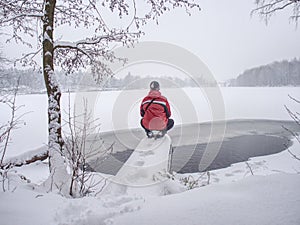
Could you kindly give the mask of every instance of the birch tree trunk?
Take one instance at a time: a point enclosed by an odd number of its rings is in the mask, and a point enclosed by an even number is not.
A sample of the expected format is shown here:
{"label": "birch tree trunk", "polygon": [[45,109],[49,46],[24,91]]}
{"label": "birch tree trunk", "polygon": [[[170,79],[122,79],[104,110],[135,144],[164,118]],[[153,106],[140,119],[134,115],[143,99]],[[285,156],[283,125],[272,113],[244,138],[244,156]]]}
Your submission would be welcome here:
{"label": "birch tree trunk", "polygon": [[[157,1],[151,0],[141,3],[141,11],[137,5],[140,1],[136,0],[129,1],[119,0],[107,0],[100,2],[96,0],[90,0],[86,1],[78,0],[14,0],[12,1],[0,1],[0,27],[10,27],[7,31],[11,30],[7,41],[14,40],[18,43],[22,43],[30,48],[34,47],[32,43],[38,38],[38,48],[32,52],[24,55],[16,61],[24,66],[40,66],[40,61],[35,59],[40,52],[40,40],[42,40],[43,58],[43,74],[48,96],[48,130],[49,134],[48,143],[48,147],[50,175],[48,180],[43,184],[60,190],[67,194],[76,193],[69,190],[71,178],[67,171],[67,169],[62,151],[63,145],[61,121],[62,123],[60,104],[61,92],[55,77],[54,68],[54,64],[60,67],[67,73],[71,73],[76,71],[80,68],[85,68],[90,67],[95,76],[96,80],[100,83],[105,77],[109,77],[114,74],[108,64],[112,62],[125,62],[125,60],[115,56],[111,46],[118,44],[129,47],[133,45],[140,37],[143,33],[141,28],[146,25],[148,21],[156,21],[158,24],[158,18],[165,13],[175,8],[183,8],[190,16],[190,10],[195,8],[200,10],[200,6],[192,0],[167,0]],[[88,32],[75,42],[66,40],[58,41],[54,44],[53,36],[54,28],[63,26],[68,24],[72,29],[85,28]],[[110,15],[121,22],[117,27],[107,24],[102,17],[102,13]],[[42,18],[43,30],[42,35],[40,35],[38,22]]]}
{"label": "birch tree trunk", "polygon": [[53,43],[54,19],[54,13],[56,2],[56,0],[45,0],[45,6],[43,22],[43,73],[48,96],[48,131],[49,133],[48,138],[49,158],[49,162],[50,176],[46,184],[52,188],[58,188],[63,194],[67,194],[69,177],[68,173],[67,173],[62,152],[63,143],[61,129],[61,113],[60,104],[61,92],[55,76],[54,69],[54,47]]}

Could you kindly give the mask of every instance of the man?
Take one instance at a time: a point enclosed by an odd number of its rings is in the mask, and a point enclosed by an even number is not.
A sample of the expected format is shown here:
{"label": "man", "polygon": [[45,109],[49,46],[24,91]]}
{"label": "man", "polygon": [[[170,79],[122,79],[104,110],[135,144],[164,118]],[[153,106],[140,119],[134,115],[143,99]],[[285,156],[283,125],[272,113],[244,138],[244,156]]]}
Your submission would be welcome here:
{"label": "man", "polygon": [[153,133],[151,131],[155,130],[162,132],[162,136],[169,130],[174,126],[174,120],[169,118],[171,114],[170,106],[167,99],[161,95],[160,90],[160,84],[156,81],[152,81],[150,84],[150,91],[146,97],[143,100],[140,107],[140,113],[143,118],[142,118],[141,122],[141,126],[145,129],[146,133],[149,138],[153,137]]}

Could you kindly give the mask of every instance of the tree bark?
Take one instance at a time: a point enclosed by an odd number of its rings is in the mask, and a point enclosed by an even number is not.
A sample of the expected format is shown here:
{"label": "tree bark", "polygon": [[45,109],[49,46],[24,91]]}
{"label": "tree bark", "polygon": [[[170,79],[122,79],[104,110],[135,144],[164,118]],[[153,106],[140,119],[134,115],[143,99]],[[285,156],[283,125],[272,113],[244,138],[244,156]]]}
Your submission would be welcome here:
{"label": "tree bark", "polygon": [[[44,37],[43,44],[43,70],[44,78],[48,96],[48,126],[49,138],[48,142],[49,148],[52,148],[61,153],[63,144],[61,129],[61,113],[60,104],[61,92],[54,73],[54,62],[53,58],[54,54],[53,40],[54,22],[54,12],[55,8],[56,0],[45,0],[45,13],[43,21],[43,33]],[[48,155],[51,157],[51,154]]]}
{"label": "tree bark", "polygon": [[63,195],[69,195],[68,191],[70,183],[70,177],[67,172],[64,159],[62,153],[63,141],[62,137],[61,124],[61,113],[60,104],[61,92],[59,88],[59,85],[56,79],[54,71],[54,43],[53,39],[54,23],[54,15],[56,0],[45,0],[45,5],[43,23],[43,73],[48,96],[48,143],[49,161],[49,165],[50,175],[48,179],[43,185],[50,186],[50,191],[54,188],[58,189]]}
{"label": "tree bark", "polygon": [[20,167],[24,165],[27,165],[33,163],[37,161],[42,161],[48,158],[48,151],[43,151],[39,152],[34,152],[36,153],[32,155],[29,157],[25,158],[24,159],[22,155],[15,157],[9,160],[1,165],[1,169],[8,169],[14,167]]}

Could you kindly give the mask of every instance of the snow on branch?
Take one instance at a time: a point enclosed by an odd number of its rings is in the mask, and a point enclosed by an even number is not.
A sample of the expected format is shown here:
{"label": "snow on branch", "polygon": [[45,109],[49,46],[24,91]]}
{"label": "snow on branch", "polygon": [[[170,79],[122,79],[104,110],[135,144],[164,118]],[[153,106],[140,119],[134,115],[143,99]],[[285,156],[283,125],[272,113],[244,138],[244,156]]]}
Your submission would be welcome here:
{"label": "snow on branch", "polygon": [[24,19],[29,18],[42,18],[43,16],[43,2],[38,0],[33,0],[29,1],[23,0],[16,0],[12,1],[1,1],[0,4],[0,23],[2,26],[10,22],[22,22]]}
{"label": "snow on branch", "polygon": [[120,32],[112,32],[106,35],[91,37],[93,38],[88,38],[80,40],[75,42],[61,41],[56,41],[54,44],[54,49],[61,48],[79,48],[80,45],[95,45],[99,44],[103,41],[107,42],[116,41],[120,41],[118,42],[125,41],[129,36],[134,37],[141,35],[141,32],[129,33],[127,33],[123,31],[118,31]]}
{"label": "snow on branch", "polygon": [[0,98],[0,103],[6,105],[10,111],[10,117],[8,122],[4,124],[0,124],[0,167],[2,167],[11,137],[11,131],[15,129],[18,129],[20,124],[22,124],[22,120],[21,119],[26,113],[19,115],[18,114],[19,109],[23,107],[23,105],[19,106],[16,104],[16,100],[19,88],[20,81],[20,77],[17,81],[17,84],[13,91],[13,95],[11,97],[9,93],[8,94],[8,95]]}
{"label": "snow on branch", "polygon": [[25,165],[38,161],[42,161],[48,158],[48,149],[46,145],[35,150],[29,151],[21,155],[14,157],[8,159],[4,161],[3,165],[1,165],[1,167],[7,169],[5,168],[18,167]]}
{"label": "snow on branch", "polygon": [[38,64],[34,59],[42,50],[42,48],[40,48],[35,51],[22,55],[23,56],[18,59],[16,59],[15,64],[19,62],[23,67],[24,65],[24,67],[28,65],[33,67],[34,69],[39,68],[40,68],[40,64],[39,66]]}
{"label": "snow on branch", "polygon": [[128,46],[133,44],[138,38],[141,34],[141,32],[127,32],[123,30],[117,30],[115,29],[110,32],[106,34],[101,35],[83,39],[75,42],[59,41],[55,41],[54,45],[55,55],[55,63],[62,68],[69,74],[75,71],[79,68],[86,68],[86,66],[91,66],[95,79],[98,83],[105,77],[111,76],[113,74],[110,68],[108,67],[107,62],[120,61],[124,63],[126,59],[116,57],[111,49],[111,44],[113,43],[117,44],[117,43]]}
{"label": "snow on branch", "polygon": [[20,14],[16,15],[12,16],[14,17],[8,18],[4,18],[0,19],[0,24],[2,25],[9,22],[19,19],[22,19],[27,17],[38,18],[42,18],[43,16],[43,14]]}
{"label": "snow on branch", "polygon": [[[186,12],[190,15],[189,10],[196,8],[200,10],[199,5],[192,0],[161,0],[163,1],[150,0],[146,2],[142,2],[135,0],[130,1],[118,0],[109,0],[100,2],[96,0],[64,0],[55,2],[53,28],[68,25],[75,29],[81,27],[93,32],[92,36],[88,36],[77,42],[65,42],[59,41],[55,43],[54,48],[56,54],[53,56],[56,65],[62,66],[69,74],[79,68],[85,68],[90,65],[94,65],[98,64],[101,68],[105,67],[101,58],[110,60],[115,59],[110,52],[113,44],[121,44],[125,46],[130,46],[137,41],[142,34],[142,26],[151,21],[158,22],[158,18],[163,14],[175,8],[184,8]],[[43,40],[42,36],[43,34],[38,32],[45,19],[44,10],[46,1],[38,0],[16,0],[12,1],[0,1],[0,25],[6,24],[14,29],[8,41],[13,40],[31,47],[33,42],[28,40],[25,36],[34,37],[38,39],[40,45]],[[113,18],[121,22],[116,28],[106,22],[102,16],[109,12]],[[33,57],[23,57],[23,61],[22,65],[32,65]],[[108,68],[104,70],[108,73]],[[101,71],[101,69],[96,70]]]}

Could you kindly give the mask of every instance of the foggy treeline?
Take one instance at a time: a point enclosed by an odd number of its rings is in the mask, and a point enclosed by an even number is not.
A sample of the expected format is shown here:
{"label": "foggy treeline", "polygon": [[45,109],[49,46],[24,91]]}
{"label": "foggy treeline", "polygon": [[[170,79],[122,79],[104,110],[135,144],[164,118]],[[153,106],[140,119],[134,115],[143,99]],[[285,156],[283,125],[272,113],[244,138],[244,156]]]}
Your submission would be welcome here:
{"label": "foggy treeline", "polygon": [[[98,85],[95,78],[91,73],[79,71],[79,72],[67,75],[62,71],[56,72],[60,88],[65,92],[83,91],[106,90],[137,89],[149,89],[149,83],[153,80],[158,80],[163,88],[186,87],[194,87],[198,85],[192,79],[187,77],[183,78],[167,76],[154,77],[150,76],[142,77],[129,73],[125,76],[121,78],[113,77],[108,78]],[[46,93],[43,75],[40,71],[30,69],[24,70],[15,69],[0,69],[0,91],[6,91],[13,90],[19,79],[19,93]],[[209,86],[213,84],[201,78],[197,81],[204,86]]]}
{"label": "foggy treeline", "polygon": [[[195,87],[199,84],[206,86],[216,85],[216,84],[199,77],[198,84],[192,79],[187,76],[183,78],[179,77],[163,76],[156,77],[150,76],[142,77],[137,75],[133,75],[129,72],[126,76],[121,77],[113,77],[106,79],[98,85],[95,78],[91,73],[83,71],[79,71],[75,73],[67,75],[62,71],[57,71],[56,74],[61,88],[64,92],[69,91],[73,92],[76,91],[112,90],[131,89],[147,89],[151,80],[158,80],[163,88],[188,87]],[[285,60],[246,70],[235,79],[230,79],[226,86],[271,86],[300,86],[300,59],[294,59],[290,61]],[[46,91],[42,73],[40,71],[29,69],[18,69],[14,68],[6,69],[2,68],[0,71],[0,91],[6,91],[13,90],[19,79],[19,93],[45,93]]]}
{"label": "foggy treeline", "polygon": [[[42,72],[35,70],[31,69],[21,70],[13,68],[7,69],[0,69],[0,91],[8,91],[13,90],[16,86],[19,79],[19,93],[45,93],[46,89],[44,80]],[[63,74],[59,74],[59,83],[61,83],[63,89],[68,86],[72,87],[71,86],[76,83],[79,83],[80,74],[76,74],[74,77],[74,74],[67,76]]]}
{"label": "foggy treeline", "polygon": [[273,63],[258,67],[247,70],[241,74],[235,79],[230,80],[229,85],[232,86],[272,86],[270,87],[277,86],[300,86],[300,60],[296,59],[289,61],[285,60],[278,62],[273,62]]}

